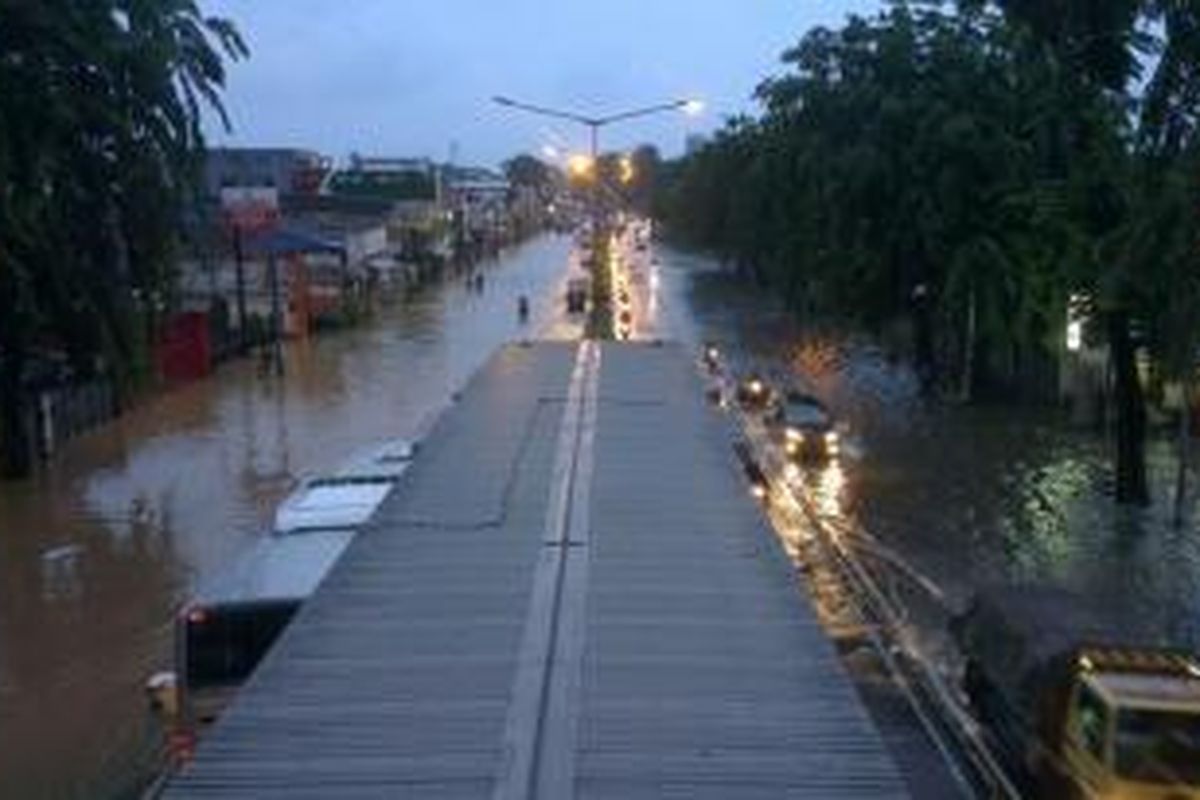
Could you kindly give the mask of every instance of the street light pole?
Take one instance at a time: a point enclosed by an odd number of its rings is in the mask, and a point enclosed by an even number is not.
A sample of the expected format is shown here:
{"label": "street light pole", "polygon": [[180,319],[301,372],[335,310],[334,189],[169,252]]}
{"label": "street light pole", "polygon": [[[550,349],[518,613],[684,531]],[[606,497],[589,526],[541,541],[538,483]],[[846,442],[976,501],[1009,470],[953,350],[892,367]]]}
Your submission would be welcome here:
{"label": "street light pole", "polygon": [[645,116],[679,110],[692,114],[698,114],[704,105],[696,99],[682,99],[633,109],[602,116],[590,116],[567,110],[557,109],[523,102],[504,96],[493,96],[493,101],[499,105],[524,111],[533,114],[573,122],[588,127],[590,136],[590,154],[593,173],[590,196],[593,242],[593,315],[599,310],[596,299],[603,299],[606,305],[608,298],[599,298],[598,277],[601,273],[600,264],[595,260],[601,245],[600,218],[600,192],[599,137],[600,129],[614,123]]}
{"label": "street light pole", "polygon": [[589,195],[590,212],[592,227],[593,292],[595,296],[596,278],[597,272],[600,267],[597,256],[600,251],[601,238],[600,223],[600,174],[599,151],[599,135],[600,123],[593,122],[589,124],[590,134],[590,156],[592,168],[592,178]]}
{"label": "street light pole", "polygon": [[278,376],[282,376],[284,372],[284,365],[282,347],[282,315],[280,291],[279,265],[275,253],[268,253],[268,266],[271,296],[271,330],[272,344],[271,357],[274,373]]}

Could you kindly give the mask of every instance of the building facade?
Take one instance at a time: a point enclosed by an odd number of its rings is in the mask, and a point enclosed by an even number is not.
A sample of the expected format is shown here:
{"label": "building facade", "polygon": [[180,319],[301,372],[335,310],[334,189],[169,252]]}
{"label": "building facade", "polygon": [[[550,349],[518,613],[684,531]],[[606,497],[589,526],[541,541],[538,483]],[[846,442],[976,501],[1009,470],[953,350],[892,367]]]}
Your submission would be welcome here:
{"label": "building facade", "polygon": [[204,192],[208,199],[219,198],[222,188],[259,187],[274,187],[281,197],[293,195],[315,195],[320,192],[333,164],[330,159],[314,151],[294,148],[212,148],[207,151],[204,170]]}

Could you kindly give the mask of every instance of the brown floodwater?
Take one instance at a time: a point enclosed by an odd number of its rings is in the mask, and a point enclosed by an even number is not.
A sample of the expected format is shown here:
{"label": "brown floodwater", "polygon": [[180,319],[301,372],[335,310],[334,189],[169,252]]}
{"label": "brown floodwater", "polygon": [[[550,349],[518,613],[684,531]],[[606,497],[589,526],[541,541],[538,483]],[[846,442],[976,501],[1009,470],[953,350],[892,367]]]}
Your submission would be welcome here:
{"label": "brown floodwater", "polygon": [[[151,399],[119,420],[73,443],[32,482],[0,485],[0,797],[114,797],[139,774],[138,754],[157,736],[141,701],[142,679],[169,664],[170,616],[196,581],[215,573],[262,531],[276,503],[302,475],[331,467],[365,443],[389,436],[416,437],[496,346],[514,338],[579,336],[579,321],[561,314],[570,242],[546,236],[485,265],[482,293],[458,277],[387,308],[367,325],[288,346],[284,379],[262,378],[252,360],[226,365],[213,377]],[[976,586],[994,581],[1037,581],[1075,587],[1130,625],[1177,644],[1200,645],[1200,540],[1193,522],[1180,532],[1168,525],[1174,453],[1168,437],[1152,438],[1149,455],[1156,503],[1144,511],[1116,511],[1111,500],[1111,448],[1101,434],[1071,429],[1052,411],[1013,407],[967,407],[924,401],[904,364],[865,340],[844,333],[816,332],[709,260],[660,248],[631,275],[636,337],[719,342],[736,368],[757,368],[779,379],[800,381],[829,403],[847,428],[841,463],[805,476],[825,521],[848,533],[881,580],[906,603],[919,634],[935,650],[946,612],[962,606]],[[517,320],[516,297],[531,298],[530,321]]]}
{"label": "brown floodwater", "polygon": [[[548,235],[481,264],[482,292],[458,276],[381,309],[368,324],[286,346],[284,378],[264,377],[253,359],[226,364],[212,377],[150,398],[116,421],[70,443],[33,481],[0,484],[0,798],[114,798],[132,790],[159,735],[147,712],[140,688],[148,674],[170,666],[171,616],[196,582],[213,574],[264,530],[276,502],[305,474],[333,467],[362,445],[387,437],[416,437],[496,347],[515,338],[578,336],[579,322],[562,316],[562,299],[570,240]],[[528,322],[518,320],[516,299],[523,293],[532,303]]]}

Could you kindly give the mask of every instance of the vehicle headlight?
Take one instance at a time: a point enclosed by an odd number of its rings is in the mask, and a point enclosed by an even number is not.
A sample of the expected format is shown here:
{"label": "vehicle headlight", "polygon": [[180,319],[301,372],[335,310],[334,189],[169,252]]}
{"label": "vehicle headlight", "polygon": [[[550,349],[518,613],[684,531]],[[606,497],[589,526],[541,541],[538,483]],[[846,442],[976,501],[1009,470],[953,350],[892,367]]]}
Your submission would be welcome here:
{"label": "vehicle headlight", "polygon": [[832,445],[836,445],[839,441],[839,434],[835,431],[828,431],[825,435],[825,439],[826,443]]}
{"label": "vehicle headlight", "polygon": [[795,428],[789,427],[786,431],[786,438],[791,442],[803,442],[804,436],[802,432]]}
{"label": "vehicle headlight", "polygon": [[795,455],[800,447],[796,441],[789,440],[786,445],[786,450],[789,455]]}
{"label": "vehicle headlight", "polygon": [[759,380],[754,380],[749,383],[748,387],[749,391],[753,394],[758,394],[762,393],[763,389],[763,385]]}

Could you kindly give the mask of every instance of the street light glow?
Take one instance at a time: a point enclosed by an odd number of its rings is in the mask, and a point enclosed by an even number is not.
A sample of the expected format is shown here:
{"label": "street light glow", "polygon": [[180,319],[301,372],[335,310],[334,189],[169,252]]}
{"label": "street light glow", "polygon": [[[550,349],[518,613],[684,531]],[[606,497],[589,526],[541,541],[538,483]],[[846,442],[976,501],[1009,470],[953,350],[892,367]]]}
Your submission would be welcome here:
{"label": "street light glow", "polygon": [[561,155],[557,148],[551,145],[545,145],[540,149],[544,157],[555,162]]}
{"label": "street light glow", "polygon": [[620,178],[621,182],[627,184],[632,182],[635,176],[634,164],[632,158],[628,155],[623,155],[620,160]]}
{"label": "street light glow", "polygon": [[582,178],[590,176],[594,167],[594,161],[590,156],[583,154],[573,154],[569,157],[567,165],[569,173],[576,177]]}
{"label": "street light glow", "polygon": [[700,114],[704,111],[705,106],[704,102],[698,99],[689,99],[683,102],[682,107],[683,111],[690,116],[696,116]]}

